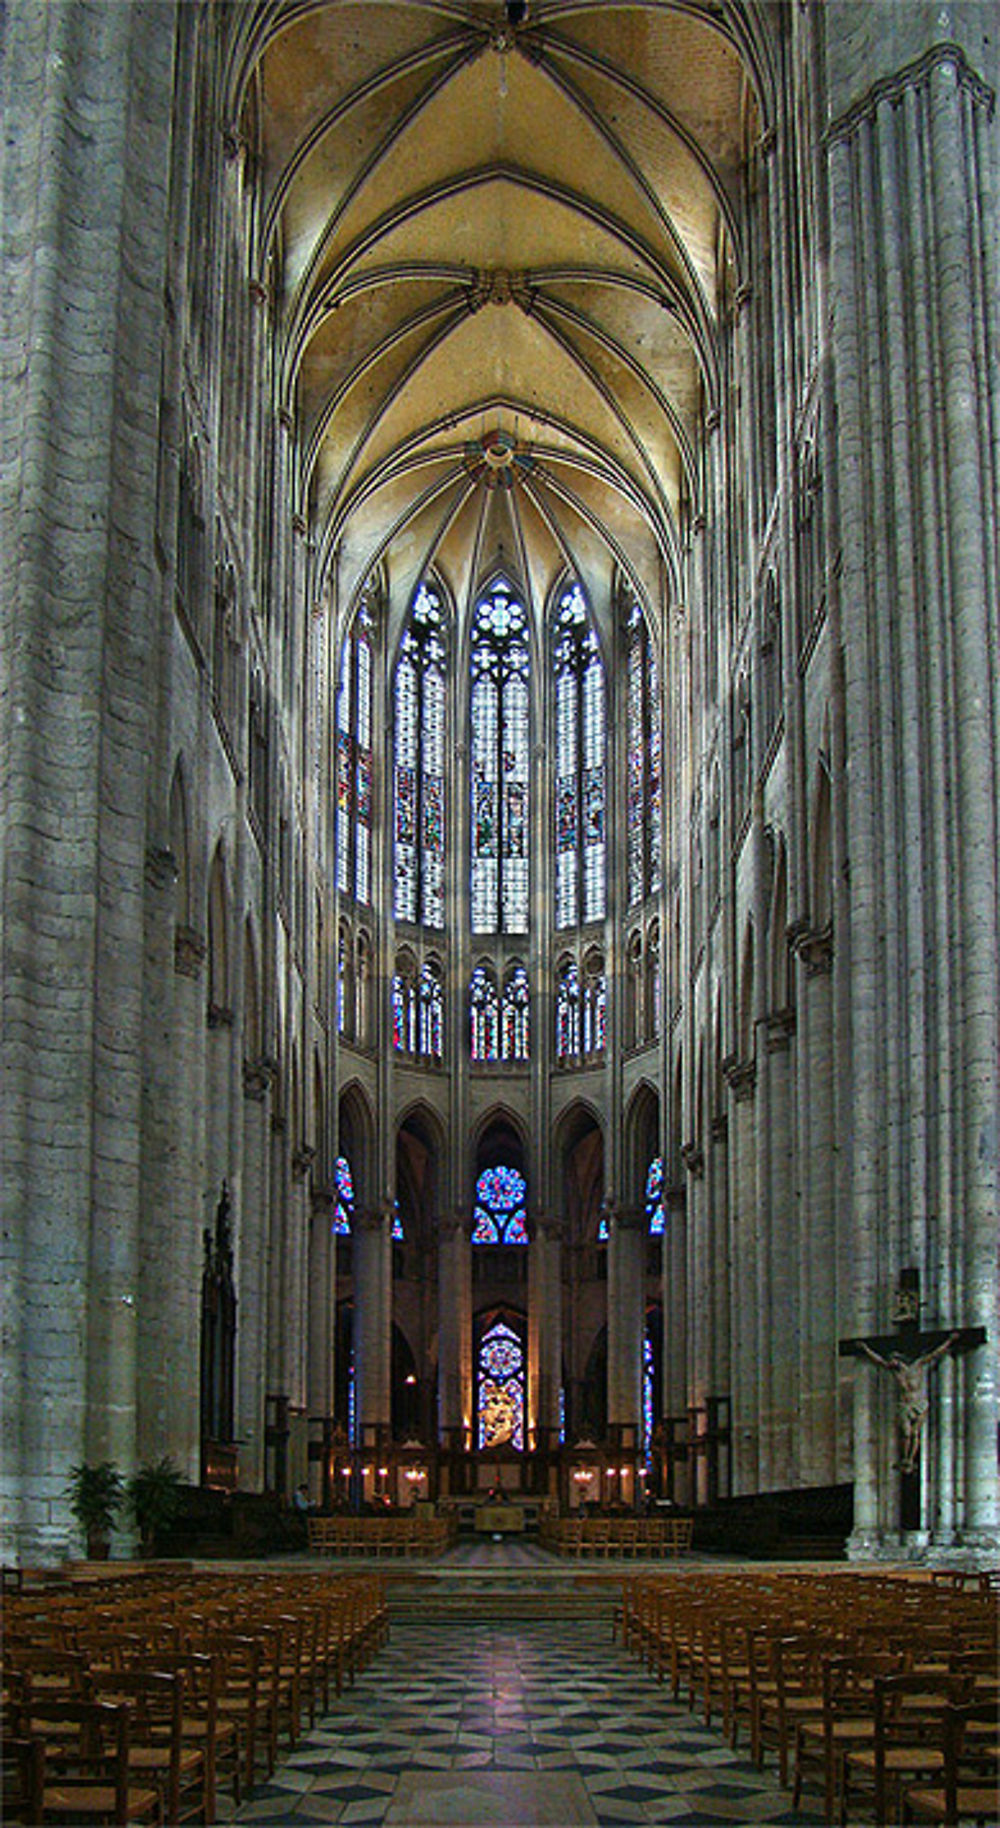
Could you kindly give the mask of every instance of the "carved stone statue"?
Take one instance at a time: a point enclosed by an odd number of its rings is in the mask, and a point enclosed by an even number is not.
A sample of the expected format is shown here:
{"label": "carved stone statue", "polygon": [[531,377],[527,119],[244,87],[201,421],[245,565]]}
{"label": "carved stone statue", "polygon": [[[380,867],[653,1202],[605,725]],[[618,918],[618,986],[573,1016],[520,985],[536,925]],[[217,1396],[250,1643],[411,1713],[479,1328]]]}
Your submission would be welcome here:
{"label": "carved stone statue", "polygon": [[928,1369],[948,1352],[960,1335],[956,1330],[935,1347],[914,1360],[908,1360],[895,1351],[887,1358],[874,1351],[865,1341],[858,1341],[858,1348],[879,1368],[888,1370],[898,1385],[898,1415],[902,1448],[899,1471],[913,1472],[917,1465],[923,1428],[929,1407],[926,1376]]}

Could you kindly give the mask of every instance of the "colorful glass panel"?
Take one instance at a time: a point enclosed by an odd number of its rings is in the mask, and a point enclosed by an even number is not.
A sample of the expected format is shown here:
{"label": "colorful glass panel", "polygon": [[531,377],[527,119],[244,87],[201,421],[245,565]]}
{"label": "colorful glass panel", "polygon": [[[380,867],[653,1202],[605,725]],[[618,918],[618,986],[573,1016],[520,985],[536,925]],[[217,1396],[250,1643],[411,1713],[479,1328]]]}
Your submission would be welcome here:
{"label": "colorful glass panel", "polygon": [[573,584],[560,598],[553,614],[553,657],[556,727],[555,836],[555,925],[560,928],[603,917],[605,909],[606,804],[604,668],[597,639],[579,584]]}
{"label": "colorful glass panel", "polygon": [[663,1167],[662,1158],[658,1156],[651,1161],[647,1174],[645,1192],[645,1208],[649,1235],[663,1235],[665,1228],[665,1215],[663,1201]]}
{"label": "colorful glass panel", "polygon": [[334,1164],[334,1178],[337,1200],[332,1228],[336,1234],[346,1236],[351,1234],[355,1195],[351,1170],[345,1157],[338,1157]]}
{"label": "colorful glass panel", "polygon": [[498,1166],[482,1171],[476,1183],[472,1241],[476,1243],[527,1244],[529,1240],[526,1224],[526,1184],[522,1175],[516,1170],[506,1166]]}
{"label": "colorful glass panel", "polygon": [[480,1345],[478,1365],[478,1446],[487,1449],[506,1445],[522,1451],[524,1443],[524,1357],[522,1344],[516,1332],[502,1321],[497,1321],[485,1332]]}
{"label": "colorful glass panel", "polygon": [[471,922],[474,933],[527,931],[529,887],[529,769],[530,765],[529,654],[526,613],[507,583],[500,579],[475,610],[471,651]]}
{"label": "colorful glass panel", "polygon": [[643,1343],[643,1434],[644,1458],[648,1466],[650,1459],[654,1422],[655,1360],[652,1344],[647,1334]]}
{"label": "colorful glass panel", "polygon": [[444,776],[447,649],[444,636],[444,614],[439,596],[424,582],[418,590],[401,644],[395,682],[395,841],[394,872],[396,917],[440,929],[444,923],[445,794]]}

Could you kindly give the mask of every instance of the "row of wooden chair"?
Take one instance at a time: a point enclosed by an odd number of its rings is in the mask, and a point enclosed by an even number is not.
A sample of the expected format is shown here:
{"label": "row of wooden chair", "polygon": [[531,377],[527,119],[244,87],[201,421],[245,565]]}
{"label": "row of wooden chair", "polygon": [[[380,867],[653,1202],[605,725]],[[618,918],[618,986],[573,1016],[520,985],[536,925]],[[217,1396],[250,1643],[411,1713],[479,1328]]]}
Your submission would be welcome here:
{"label": "row of wooden chair", "polygon": [[686,1554],[692,1547],[693,1521],[690,1517],[652,1518],[600,1516],[596,1517],[565,1517],[542,1522],[539,1538],[541,1543],[558,1554],[572,1558],[626,1559],[657,1558]]}
{"label": "row of wooden chair", "polygon": [[214,1575],[112,1585],[84,1594],[21,1596],[7,1603],[4,1654],[4,1820],[8,1822],[215,1822],[218,1784],[227,1782],[236,1802],[251,1792],[261,1770],[270,1776],[282,1747],[293,1751],[304,1720],[311,1724],[385,1640],[389,1623],[380,1576],[298,1573],[292,1576]]}
{"label": "row of wooden chair", "polygon": [[[791,1786],[796,1807],[806,1779],[822,1782],[827,1823],[834,1824],[867,1800],[877,1822],[934,1819],[933,1807],[944,1808],[948,1782],[966,1791],[972,1820],[985,1791],[996,1797],[997,1752],[998,1642],[995,1594],[850,1570],[809,1574],[732,1572],[683,1576],[649,1575],[626,1581],[616,1621],[624,1643],[688,1706],[700,1705],[706,1724],[718,1719],[732,1746],[745,1731],[757,1765],[773,1750],[781,1783]],[[982,1710],[992,1706],[994,1733],[984,1733]]]}
{"label": "row of wooden chair", "polygon": [[439,1555],[448,1548],[457,1534],[456,1520],[443,1517],[373,1516],[316,1516],[307,1519],[309,1551],[314,1554],[337,1556],[368,1556],[377,1558]]}

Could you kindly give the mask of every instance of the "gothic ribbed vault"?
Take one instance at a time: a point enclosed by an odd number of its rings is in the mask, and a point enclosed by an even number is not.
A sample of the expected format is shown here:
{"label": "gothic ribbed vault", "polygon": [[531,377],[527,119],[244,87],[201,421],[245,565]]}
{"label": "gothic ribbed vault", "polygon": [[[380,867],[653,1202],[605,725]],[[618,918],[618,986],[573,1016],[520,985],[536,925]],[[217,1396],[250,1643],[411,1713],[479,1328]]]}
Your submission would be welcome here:
{"label": "gothic ribbed vault", "polygon": [[539,602],[565,566],[600,590],[617,564],[650,601],[659,600],[664,576],[676,586],[684,519],[702,506],[696,422],[717,398],[719,317],[741,280],[738,170],[760,118],[739,20],[717,5],[628,6],[537,0],[514,27],[501,0],[437,4],[287,4],[250,13],[231,92],[234,145],[256,162],[258,280],[277,306],[279,393],[298,434],[298,508],[309,521],[344,606],[377,563],[385,566],[395,602],[407,602],[420,575],[434,563],[462,602],[482,566],[506,555]]}

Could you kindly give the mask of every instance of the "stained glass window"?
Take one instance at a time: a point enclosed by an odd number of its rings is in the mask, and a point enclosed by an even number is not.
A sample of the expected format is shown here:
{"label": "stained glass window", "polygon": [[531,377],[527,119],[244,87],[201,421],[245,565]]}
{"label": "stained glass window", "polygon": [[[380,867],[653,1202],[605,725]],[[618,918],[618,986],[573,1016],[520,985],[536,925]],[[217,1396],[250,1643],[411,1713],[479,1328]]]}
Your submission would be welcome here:
{"label": "stained glass window", "polygon": [[515,1169],[505,1166],[498,1166],[482,1171],[476,1183],[472,1238],[473,1244],[525,1244],[529,1242],[526,1226],[526,1184],[522,1175]]}
{"label": "stained glass window", "polygon": [[501,1017],[501,1046],[502,1058],[507,1061],[526,1061],[529,1057],[529,992],[527,975],[523,966],[517,965],[512,968],[505,981]]}
{"label": "stained glass window", "polygon": [[395,679],[394,832],[395,918],[441,929],[444,923],[445,813],[445,720],[447,655],[444,615],[439,595],[424,582],[418,590],[402,640]]}
{"label": "stained glass window", "polygon": [[478,1445],[480,1449],[507,1445],[522,1451],[524,1443],[524,1356],[522,1343],[517,1333],[502,1320],[496,1320],[484,1333],[479,1348],[477,1384]]}
{"label": "stained glass window", "polygon": [[629,615],[627,658],[627,750],[626,817],[628,906],[632,906],[660,887],[662,868],[662,745],[659,674],[656,657],[641,606],[634,601]]}
{"label": "stained glass window", "polygon": [[363,598],[342,649],[336,717],[337,888],[365,904],[371,899],[371,842],[373,807],[372,707],[373,679],[373,620],[367,597]]}
{"label": "stained glass window", "polygon": [[405,1242],[405,1237],[398,1199],[394,1201],[391,1234],[392,1241]]}
{"label": "stained glass window", "polygon": [[662,1235],[665,1229],[665,1215],[663,1201],[663,1165],[661,1156],[657,1156],[650,1163],[646,1180],[644,1201],[649,1235]]}
{"label": "stained glass window", "polygon": [[480,966],[473,973],[470,990],[471,1056],[474,1061],[495,1061],[500,1059],[500,1005],[495,978],[490,967]]}
{"label": "stained glass window", "polygon": [[427,961],[422,968],[419,986],[419,1051],[424,1058],[441,1059],[443,1050],[443,1001],[440,971],[434,961]]}
{"label": "stained glass window", "polygon": [[644,1458],[648,1466],[650,1459],[654,1422],[655,1364],[655,1358],[652,1344],[647,1333],[643,1342],[643,1436]]}
{"label": "stained glass window", "polygon": [[526,613],[510,586],[502,577],[477,604],[473,620],[471,652],[471,919],[473,932],[526,932],[528,923],[529,849],[529,645]]}
{"label": "stained glass window", "polygon": [[353,1181],[350,1168],[346,1158],[338,1157],[334,1164],[334,1179],[336,1194],[336,1205],[332,1228],[335,1233],[346,1236],[351,1234],[355,1199]]}
{"label": "stained glass window", "polygon": [[575,962],[569,961],[561,967],[557,984],[556,1003],[556,1058],[563,1061],[575,1058],[579,1054],[580,1040],[580,988],[578,971]]}
{"label": "stained glass window", "polygon": [[559,597],[553,616],[553,658],[556,728],[555,833],[555,925],[560,928],[603,917],[605,910],[606,799],[605,754],[605,673],[599,645],[580,586],[576,582]]}

